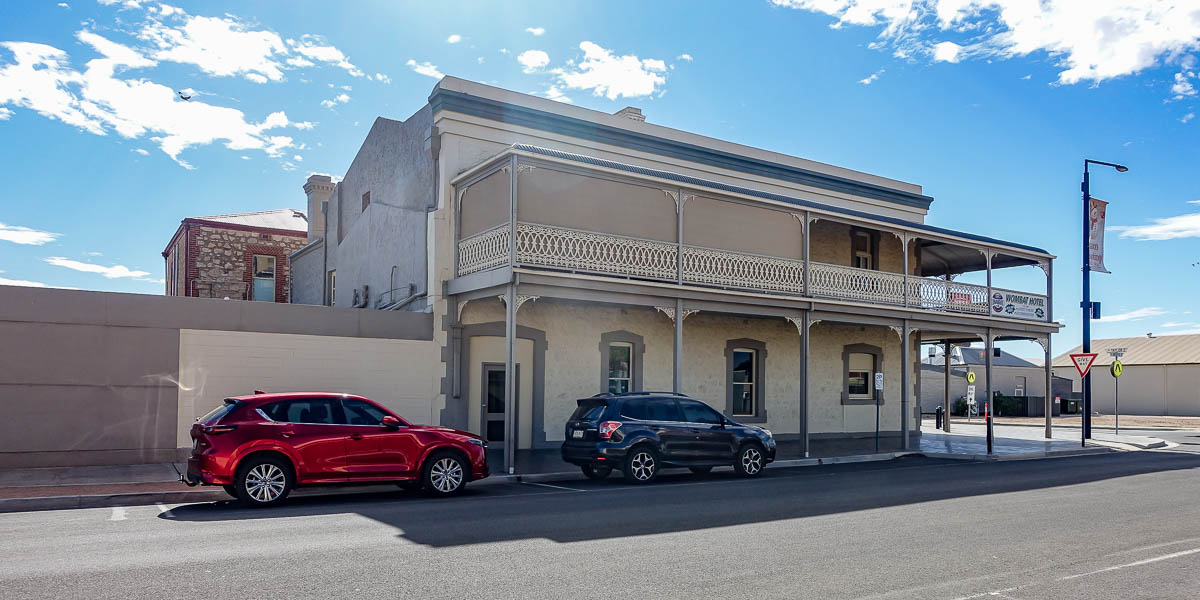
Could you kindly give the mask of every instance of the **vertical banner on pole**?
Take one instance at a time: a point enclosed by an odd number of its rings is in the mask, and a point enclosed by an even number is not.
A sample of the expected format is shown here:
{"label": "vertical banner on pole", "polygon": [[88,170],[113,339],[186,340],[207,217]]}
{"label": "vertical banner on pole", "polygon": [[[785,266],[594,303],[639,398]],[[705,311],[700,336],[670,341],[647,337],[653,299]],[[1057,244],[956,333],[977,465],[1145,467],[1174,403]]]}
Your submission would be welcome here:
{"label": "vertical banner on pole", "polygon": [[1093,197],[1090,198],[1089,217],[1090,238],[1089,243],[1089,264],[1090,270],[1095,272],[1110,273],[1104,265],[1104,232],[1107,208],[1108,202]]}

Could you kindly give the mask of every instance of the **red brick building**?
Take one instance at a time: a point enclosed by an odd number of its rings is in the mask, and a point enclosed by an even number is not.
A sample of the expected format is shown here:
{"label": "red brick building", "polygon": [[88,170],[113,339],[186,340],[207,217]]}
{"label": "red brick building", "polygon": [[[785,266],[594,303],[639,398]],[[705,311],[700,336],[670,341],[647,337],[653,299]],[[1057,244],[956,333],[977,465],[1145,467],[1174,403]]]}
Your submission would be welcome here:
{"label": "red brick building", "polygon": [[162,254],[165,260],[166,295],[268,301],[289,303],[290,275],[289,254],[306,245],[308,225],[304,212],[292,208],[267,211],[185,218]]}

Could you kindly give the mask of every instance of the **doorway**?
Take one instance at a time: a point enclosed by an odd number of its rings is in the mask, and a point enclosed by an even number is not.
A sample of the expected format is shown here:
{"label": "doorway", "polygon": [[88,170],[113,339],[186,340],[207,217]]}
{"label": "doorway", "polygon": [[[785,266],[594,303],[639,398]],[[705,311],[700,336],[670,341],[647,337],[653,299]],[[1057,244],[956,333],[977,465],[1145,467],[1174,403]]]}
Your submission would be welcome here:
{"label": "doorway", "polygon": [[[505,438],[505,415],[507,408],[505,400],[505,364],[493,363],[483,363],[483,371],[481,379],[480,420],[482,434],[488,442],[503,442]],[[514,388],[514,398],[520,398],[520,364],[514,364],[515,383]],[[513,420],[517,418],[516,411],[514,411]]]}

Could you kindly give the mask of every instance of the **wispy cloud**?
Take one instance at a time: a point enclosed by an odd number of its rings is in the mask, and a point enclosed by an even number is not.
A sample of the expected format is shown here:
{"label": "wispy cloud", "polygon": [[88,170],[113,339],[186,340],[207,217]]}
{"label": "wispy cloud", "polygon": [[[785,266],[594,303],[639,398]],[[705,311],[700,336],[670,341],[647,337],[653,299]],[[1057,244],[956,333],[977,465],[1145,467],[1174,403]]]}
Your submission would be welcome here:
{"label": "wispy cloud", "polygon": [[880,69],[867,77],[860,80],[858,82],[864,85],[869,85],[879,79],[881,75],[885,72],[885,69]]}
{"label": "wispy cloud", "polygon": [[331,109],[337,105],[349,102],[351,98],[347,93],[341,93],[334,97],[321,101],[321,105]]}
{"label": "wispy cloud", "polygon": [[23,245],[43,245],[47,243],[55,241],[61,234],[38,230],[26,227],[9,225],[0,222],[0,240],[6,241]]}
{"label": "wispy cloud", "polygon": [[1190,112],[1185,115],[1178,120],[1182,123],[1187,123],[1192,120],[1195,116],[1195,112]]}
{"label": "wispy cloud", "polygon": [[1169,312],[1159,307],[1145,307],[1122,313],[1108,315],[1096,320],[1095,322],[1108,323],[1132,321],[1136,321],[1151,317],[1159,316],[1167,314]]}
{"label": "wispy cloud", "polygon": [[1052,57],[1060,70],[1057,83],[1099,82],[1131,74],[1177,59],[1181,55],[1196,48],[1200,35],[1200,19],[1195,18],[1193,3],[1137,0],[1112,0],[1085,2],[1074,0],[781,0],[769,0],[778,6],[826,14],[836,19],[832,27],[859,26],[878,28],[878,41],[872,47],[888,47],[899,58],[927,57],[945,61],[951,52],[945,42],[953,42],[967,57],[1008,59],[1044,53]]}
{"label": "wispy cloud", "polygon": [[692,55],[688,54],[689,53],[685,53],[678,56],[677,55],[677,60],[683,60],[681,61],[691,62],[694,60]]}
{"label": "wispy cloud", "polygon": [[409,59],[405,64],[415,72],[419,74],[438,79],[444,78],[444,74],[439,71],[437,66],[427,61],[426,62],[418,63],[413,59]]}
{"label": "wispy cloud", "polygon": [[[63,289],[78,289],[78,288],[50,285],[42,282],[27,280],[4,278],[6,277],[0,277],[0,285],[10,286]],[[0,273],[4,273],[4,271],[0,269]]]}
{"label": "wispy cloud", "polygon": [[131,269],[123,265],[106,266],[78,261],[62,257],[50,257],[43,260],[49,264],[81,272],[99,274],[109,279],[124,278],[151,281],[144,279],[151,273],[144,271]]}
{"label": "wispy cloud", "polygon": [[462,41],[462,36],[458,34],[452,34],[447,37],[446,42],[450,44],[456,44]]}
{"label": "wispy cloud", "polygon": [[1190,213],[1170,217],[1153,219],[1151,224],[1131,226],[1111,226],[1107,228],[1119,233],[1121,238],[1132,238],[1139,241],[1159,241],[1175,239],[1200,237],[1200,213]]}
{"label": "wispy cloud", "polygon": [[1200,322],[1166,322],[1161,325],[1161,327],[1166,328],[1195,327],[1200,327]]}
{"label": "wispy cloud", "polygon": [[545,29],[541,27],[526,27],[525,32],[529,33],[535,36],[540,36],[545,33]]}

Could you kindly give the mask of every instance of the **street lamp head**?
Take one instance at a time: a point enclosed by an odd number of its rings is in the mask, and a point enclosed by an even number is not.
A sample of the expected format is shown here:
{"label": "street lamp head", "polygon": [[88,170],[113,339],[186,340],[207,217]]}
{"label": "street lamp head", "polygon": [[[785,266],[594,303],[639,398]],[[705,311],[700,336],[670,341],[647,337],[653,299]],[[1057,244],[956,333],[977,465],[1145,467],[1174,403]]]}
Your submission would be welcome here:
{"label": "street lamp head", "polygon": [[1119,172],[1123,173],[1128,171],[1129,170],[1127,166],[1121,165],[1115,165],[1114,168]]}

